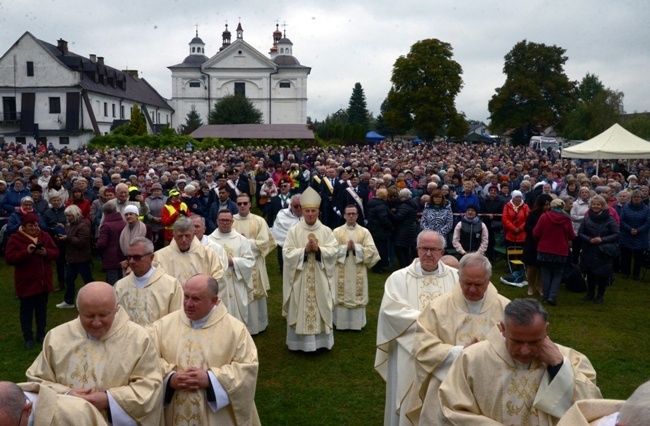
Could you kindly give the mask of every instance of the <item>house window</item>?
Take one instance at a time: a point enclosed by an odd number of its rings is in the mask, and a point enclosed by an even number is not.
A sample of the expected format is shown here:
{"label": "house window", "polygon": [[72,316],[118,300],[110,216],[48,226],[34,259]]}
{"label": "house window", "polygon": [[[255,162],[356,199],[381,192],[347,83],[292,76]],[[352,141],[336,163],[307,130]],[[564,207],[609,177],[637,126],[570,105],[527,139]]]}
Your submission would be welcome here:
{"label": "house window", "polygon": [[201,86],[200,82],[190,82],[189,85],[189,87],[196,88],[200,88]]}
{"label": "house window", "polygon": [[116,116],[116,105],[114,104],[112,104],[112,117],[115,118]]}
{"label": "house window", "polygon": [[120,119],[124,119],[125,115],[125,109],[124,105],[120,105]]}
{"label": "house window", "polygon": [[245,96],[245,83],[241,82],[235,82],[234,85],[234,94],[236,95],[240,95]]}
{"label": "house window", "polygon": [[59,143],[62,145],[69,145],[69,137],[59,137]]}
{"label": "house window", "polygon": [[27,76],[31,76],[30,77],[34,76],[34,64],[32,61],[28,61],[26,62],[27,70]]}
{"label": "house window", "polygon": [[280,82],[279,85],[280,88],[291,88],[291,83],[289,82]]}
{"label": "house window", "polygon": [[58,97],[49,97],[49,112],[54,114],[54,113],[58,114],[61,113],[61,109],[60,98]]}
{"label": "house window", "polygon": [[107,102],[104,102],[104,116],[108,117],[108,106]]}

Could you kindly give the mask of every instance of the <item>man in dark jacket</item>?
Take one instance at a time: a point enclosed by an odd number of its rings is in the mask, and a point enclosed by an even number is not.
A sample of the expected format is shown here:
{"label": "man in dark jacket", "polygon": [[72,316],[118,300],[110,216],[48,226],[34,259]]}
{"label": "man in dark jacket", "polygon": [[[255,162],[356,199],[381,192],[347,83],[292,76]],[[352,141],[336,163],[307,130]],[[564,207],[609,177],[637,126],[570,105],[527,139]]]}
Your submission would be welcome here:
{"label": "man in dark jacket", "polygon": [[374,198],[368,202],[367,215],[368,224],[367,228],[370,232],[377,247],[381,260],[371,270],[376,273],[385,273],[389,263],[389,242],[392,237],[393,229],[394,216],[390,211],[387,200],[388,194],[386,188],[379,188]]}

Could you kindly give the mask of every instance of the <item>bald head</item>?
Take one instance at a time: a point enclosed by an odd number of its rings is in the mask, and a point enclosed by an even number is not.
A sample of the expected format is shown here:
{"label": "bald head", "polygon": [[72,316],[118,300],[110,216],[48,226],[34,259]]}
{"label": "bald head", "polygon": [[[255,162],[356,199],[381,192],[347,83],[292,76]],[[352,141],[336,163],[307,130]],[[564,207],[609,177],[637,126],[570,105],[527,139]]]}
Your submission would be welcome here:
{"label": "bald head", "polygon": [[[1,381],[0,384],[0,425],[7,425],[18,424],[22,413],[26,406],[26,402],[24,394],[21,388],[13,382]],[[29,405],[31,408],[31,401]]]}
{"label": "bald head", "polygon": [[79,319],[86,333],[93,338],[100,339],[108,333],[114,321],[117,311],[117,301],[115,292],[112,286],[104,282],[92,282],[85,285],[79,292],[77,298],[77,308],[79,312]]}

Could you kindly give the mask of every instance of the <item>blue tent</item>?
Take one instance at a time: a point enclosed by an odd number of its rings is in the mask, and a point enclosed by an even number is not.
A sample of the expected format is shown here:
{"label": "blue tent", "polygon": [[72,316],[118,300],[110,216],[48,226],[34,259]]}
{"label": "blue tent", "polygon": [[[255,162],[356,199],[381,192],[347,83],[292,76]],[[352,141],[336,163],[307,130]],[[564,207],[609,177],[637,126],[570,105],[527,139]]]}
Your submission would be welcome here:
{"label": "blue tent", "polygon": [[412,143],[418,144],[423,142],[423,140],[418,137],[416,138],[413,140],[412,139]]}
{"label": "blue tent", "polygon": [[374,131],[371,131],[366,134],[366,140],[367,142],[378,143],[387,138],[379,134]]}

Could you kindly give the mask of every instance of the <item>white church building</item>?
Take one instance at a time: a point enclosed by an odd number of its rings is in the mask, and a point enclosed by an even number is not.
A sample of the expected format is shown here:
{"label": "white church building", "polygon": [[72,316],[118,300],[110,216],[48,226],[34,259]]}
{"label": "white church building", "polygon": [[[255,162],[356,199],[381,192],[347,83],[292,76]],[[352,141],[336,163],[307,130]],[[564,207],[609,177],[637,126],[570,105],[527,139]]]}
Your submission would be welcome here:
{"label": "white church building", "polygon": [[273,44],[267,57],[244,40],[242,26],[239,22],[236,32],[236,39],[231,41],[231,34],[227,25],[222,35],[222,45],[217,53],[210,58],[205,55],[205,44],[198,34],[189,42],[189,55],[179,64],[168,67],[172,73],[172,98],[169,102],[174,111],[172,119],[172,127],[176,129],[184,123],[193,106],[200,115],[204,123],[208,123],[209,111],[214,108],[214,104],[224,96],[234,94],[243,94],[263,113],[263,124],[305,124],[307,119],[307,78],[312,68],[300,64],[293,54],[293,43],[277,27],[273,34]]}

